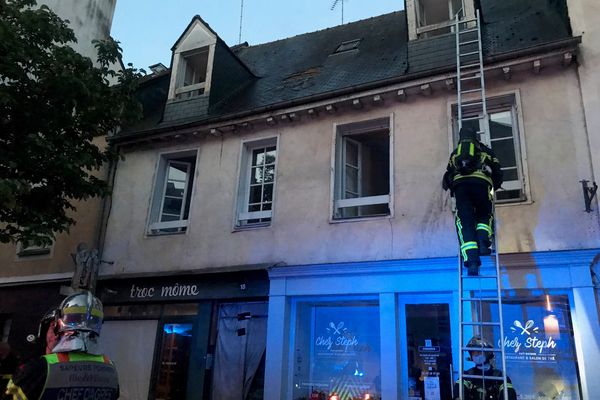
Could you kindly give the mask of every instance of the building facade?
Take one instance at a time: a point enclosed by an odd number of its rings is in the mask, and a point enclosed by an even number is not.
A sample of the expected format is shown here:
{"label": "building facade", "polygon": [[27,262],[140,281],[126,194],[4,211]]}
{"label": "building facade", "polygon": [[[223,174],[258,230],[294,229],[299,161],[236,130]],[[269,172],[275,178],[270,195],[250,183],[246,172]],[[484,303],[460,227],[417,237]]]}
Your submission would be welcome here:
{"label": "building facade", "polygon": [[[489,140],[502,163],[506,183],[497,194],[498,237],[502,268],[505,339],[492,331],[483,333],[506,347],[508,372],[521,399],[591,399],[598,390],[598,311],[593,278],[600,242],[597,203],[594,198],[587,213],[580,180],[593,181],[597,148],[587,122],[590,105],[581,80],[580,48],[594,49],[593,38],[579,34],[566,2],[435,2],[407,1],[404,11],[261,45],[228,47],[202,19],[196,16],[173,47],[172,69],[144,83],[146,120],[110,139],[125,157],[116,168],[103,258],[114,263],[103,270],[102,295],[111,316],[104,330],[122,341],[106,345],[125,368],[125,398],[184,398],[208,398],[322,399],[336,393],[340,398],[451,399],[459,355],[457,247],[451,199],[439,183],[449,155],[456,142],[455,40],[450,20],[457,12],[472,16],[481,11],[487,92],[491,127]],[[490,290],[485,285],[476,289],[482,297]],[[168,351],[186,347],[185,356]],[[153,366],[144,371],[134,370],[133,365]],[[484,273],[494,267],[484,262]]]}
{"label": "building facade", "polygon": [[[64,297],[61,293],[61,286],[68,286],[76,268],[71,254],[76,252],[79,243],[85,243],[90,247],[98,247],[99,241],[103,209],[103,199],[94,199],[84,202],[74,202],[76,209],[71,215],[77,222],[68,233],[57,234],[51,246],[40,247],[36,246],[25,247],[21,244],[12,244],[0,245],[0,341],[7,341],[18,353],[25,355],[31,351],[31,345],[27,340],[28,335],[37,333],[39,320],[48,309],[59,304]],[[69,21],[77,39],[77,43],[72,43],[73,48],[83,55],[95,60],[95,49],[91,40],[108,39],[116,1],[101,1],[97,0],[85,1],[48,1],[38,1],[38,5],[46,5],[60,17]],[[96,137],[93,142],[101,148],[107,145],[105,137]],[[107,178],[108,167],[96,173],[102,179]]]}
{"label": "building facade", "polygon": [[[145,119],[108,140],[124,155],[112,172],[113,195],[107,202],[101,237],[103,266],[98,291],[106,310],[101,344],[118,366],[122,399],[328,399],[334,392],[341,399],[450,399],[460,356],[458,337],[458,250],[450,195],[441,188],[441,177],[456,139],[456,60],[451,18],[459,12],[468,17],[481,13],[490,131],[489,140],[502,163],[506,183],[497,194],[497,230],[502,272],[504,339],[491,329],[483,334],[506,348],[508,372],[521,399],[592,399],[600,390],[598,301],[594,277],[600,255],[600,222],[596,197],[587,210],[580,180],[594,181],[598,167],[598,140],[594,125],[597,76],[593,62],[598,46],[594,29],[597,7],[586,1],[453,1],[406,0],[402,11],[265,44],[229,46],[197,15],[174,44],[170,70],[150,76],[139,88]],[[484,285],[472,289],[484,298],[490,289]],[[481,271],[488,274],[494,266],[486,260]],[[56,281],[42,285],[54,294]],[[24,281],[9,275],[5,282]],[[491,307],[477,311],[490,315]]]}

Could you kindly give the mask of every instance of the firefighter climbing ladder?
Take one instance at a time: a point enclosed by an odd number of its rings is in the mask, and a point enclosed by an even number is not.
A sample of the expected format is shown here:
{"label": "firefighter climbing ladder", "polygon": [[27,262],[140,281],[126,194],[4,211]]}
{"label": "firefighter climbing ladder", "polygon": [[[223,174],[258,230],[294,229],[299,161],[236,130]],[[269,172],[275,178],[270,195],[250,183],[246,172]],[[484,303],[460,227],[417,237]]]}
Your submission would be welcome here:
{"label": "firefighter climbing ladder", "polygon": [[[488,384],[496,383],[502,381],[503,387],[507,389],[506,362],[503,341],[504,340],[498,247],[498,239],[494,228],[494,251],[490,258],[495,264],[495,269],[492,275],[467,276],[463,271],[460,254],[458,258],[459,272],[459,342],[460,346],[459,369],[459,399],[464,400],[464,390],[463,379],[482,379],[484,390]],[[479,132],[483,137],[482,141],[490,147],[489,122],[487,110],[479,10],[476,10],[476,19],[460,19],[460,14],[457,14],[454,29],[456,38],[457,78],[456,82],[458,102],[457,107],[459,130],[465,121],[471,125],[479,123]],[[502,376],[469,375],[465,373],[464,360],[469,351],[481,351],[485,354],[500,355]],[[468,347],[464,337],[468,338],[475,335],[485,338],[493,345],[492,349],[482,347]],[[508,390],[504,390],[504,400],[508,400]],[[494,342],[494,337],[503,339]],[[499,357],[495,357],[497,363]]]}

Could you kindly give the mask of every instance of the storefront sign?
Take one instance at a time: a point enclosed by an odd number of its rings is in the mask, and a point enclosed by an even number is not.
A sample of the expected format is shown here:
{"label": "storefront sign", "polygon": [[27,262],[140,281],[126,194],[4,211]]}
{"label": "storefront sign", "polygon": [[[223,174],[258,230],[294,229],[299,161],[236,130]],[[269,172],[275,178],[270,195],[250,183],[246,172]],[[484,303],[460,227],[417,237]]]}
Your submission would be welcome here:
{"label": "storefront sign", "polygon": [[440,387],[440,380],[438,376],[426,376],[424,379],[424,388],[425,400],[441,400]]}
{"label": "storefront sign", "polygon": [[157,297],[167,298],[171,298],[191,296],[196,296],[200,294],[197,285],[181,285],[177,283],[167,286],[160,286],[156,287],[152,286],[147,287],[145,286],[138,286],[134,284],[131,285],[129,299],[145,299]]}
{"label": "storefront sign", "polygon": [[504,338],[504,344],[507,360],[524,361],[556,362],[556,355],[553,351],[557,345],[556,340],[550,335],[546,334],[534,320],[521,321],[516,318]]}

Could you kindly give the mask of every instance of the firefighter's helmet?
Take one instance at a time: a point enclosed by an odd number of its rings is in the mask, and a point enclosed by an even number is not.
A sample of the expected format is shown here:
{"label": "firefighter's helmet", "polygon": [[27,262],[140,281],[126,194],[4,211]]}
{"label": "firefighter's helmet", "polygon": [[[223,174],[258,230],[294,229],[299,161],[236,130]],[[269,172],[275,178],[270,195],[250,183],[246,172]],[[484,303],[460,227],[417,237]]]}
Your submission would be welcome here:
{"label": "firefighter's helmet", "polygon": [[103,320],[103,307],[101,301],[89,291],[85,291],[68,296],[63,300],[58,309],[58,331],[62,333],[71,331],[82,332],[92,332],[99,336]]}
{"label": "firefighter's helmet", "polygon": [[[469,361],[473,361],[472,358],[472,351],[481,351],[485,356],[488,362],[494,358],[494,352],[492,351],[493,345],[484,338],[480,336],[473,336],[467,344],[467,347],[470,348],[469,353],[470,354]],[[482,350],[476,350],[476,348],[480,348]]]}

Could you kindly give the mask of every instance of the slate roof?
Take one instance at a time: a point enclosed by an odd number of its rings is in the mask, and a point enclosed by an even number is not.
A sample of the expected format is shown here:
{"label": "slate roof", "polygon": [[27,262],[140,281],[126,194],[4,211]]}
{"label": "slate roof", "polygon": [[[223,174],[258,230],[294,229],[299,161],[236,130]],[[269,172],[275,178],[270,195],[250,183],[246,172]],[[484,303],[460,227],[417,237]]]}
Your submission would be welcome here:
{"label": "slate roof", "polygon": [[[235,46],[230,48],[237,57],[255,76],[229,93],[219,93],[217,104],[210,104],[207,111],[196,117],[159,122],[156,113],[156,98],[162,96],[162,103],[166,103],[166,90],[162,79],[146,84],[146,92],[153,84],[158,92],[152,95],[153,111],[140,124],[123,131],[118,136],[130,136],[152,128],[160,130],[186,124],[221,120],[229,116],[257,112],[328,97],[332,95],[414,78],[455,70],[455,36],[450,34],[409,42],[405,12],[399,11],[319,31],[254,46]],[[546,50],[541,45],[564,44],[565,40],[572,39],[566,8],[566,0],[480,0],[483,18],[482,37],[485,58],[508,57],[518,51],[540,52]],[[334,54],[340,43],[360,39],[357,50]],[[219,65],[216,59],[213,69],[222,72],[231,66]],[[219,41],[218,45],[227,46]]]}

